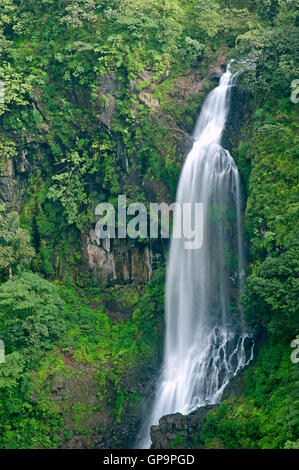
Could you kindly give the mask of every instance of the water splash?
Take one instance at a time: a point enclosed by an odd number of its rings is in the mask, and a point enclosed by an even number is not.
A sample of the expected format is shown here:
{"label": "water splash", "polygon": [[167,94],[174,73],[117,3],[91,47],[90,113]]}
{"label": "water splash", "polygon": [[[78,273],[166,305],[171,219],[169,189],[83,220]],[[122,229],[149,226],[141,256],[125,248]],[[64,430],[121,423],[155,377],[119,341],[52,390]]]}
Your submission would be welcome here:
{"label": "water splash", "polygon": [[186,159],[179,182],[176,201],[181,204],[188,202],[200,202],[204,204],[203,246],[197,250],[185,250],[183,239],[172,239],[171,243],[166,282],[166,331],[163,368],[157,387],[155,401],[150,415],[144,424],[137,447],[149,448],[151,443],[149,434],[151,425],[156,424],[162,416],[176,412],[186,414],[200,406],[220,402],[224,388],[229,382],[253,357],[253,342],[242,325],[242,315],[239,299],[244,277],[244,258],[242,242],[241,201],[239,174],[232,156],[220,144],[229,108],[229,100],[230,90],[235,82],[229,65],[220,80],[219,86],[212,91],[206,99],[194,130],[194,145]]}

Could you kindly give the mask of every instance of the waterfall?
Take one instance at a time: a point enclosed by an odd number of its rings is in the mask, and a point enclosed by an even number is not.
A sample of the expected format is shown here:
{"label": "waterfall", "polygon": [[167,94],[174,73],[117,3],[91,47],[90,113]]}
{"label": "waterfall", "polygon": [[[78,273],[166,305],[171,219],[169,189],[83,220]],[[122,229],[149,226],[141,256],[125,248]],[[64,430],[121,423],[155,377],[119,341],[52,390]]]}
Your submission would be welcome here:
{"label": "waterfall", "polygon": [[253,343],[243,324],[239,297],[244,277],[244,258],[242,242],[241,199],[239,173],[231,154],[221,146],[221,139],[229,108],[230,90],[234,83],[234,78],[229,65],[220,80],[219,86],[210,92],[204,103],[194,131],[194,145],[186,159],[179,182],[176,201],[180,204],[188,202],[203,202],[203,243],[201,248],[195,250],[185,249],[184,239],[172,238],[171,242],[166,281],[166,330],[163,367],[157,388],[153,407],[149,417],[144,424],[137,447],[149,448],[151,444],[149,434],[151,425],[157,424],[162,416],[176,412],[186,414],[202,405],[219,403],[224,389],[232,377],[253,358]]}

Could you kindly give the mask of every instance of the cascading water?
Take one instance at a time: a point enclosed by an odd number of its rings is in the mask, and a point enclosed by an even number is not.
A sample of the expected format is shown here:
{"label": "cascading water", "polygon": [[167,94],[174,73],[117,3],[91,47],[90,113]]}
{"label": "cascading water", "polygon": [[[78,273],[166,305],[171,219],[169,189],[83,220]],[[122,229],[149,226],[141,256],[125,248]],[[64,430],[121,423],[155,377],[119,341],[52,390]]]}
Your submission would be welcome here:
{"label": "cascading water", "polygon": [[163,366],[152,411],[141,432],[137,447],[150,448],[150,426],[157,423],[162,416],[176,412],[186,414],[202,405],[218,403],[221,399],[224,388],[233,376],[242,368],[249,363],[253,356],[253,342],[243,328],[239,296],[244,274],[244,260],[241,235],[241,207],[239,174],[232,156],[220,144],[229,108],[229,94],[234,79],[229,65],[220,80],[219,86],[210,93],[205,101],[194,131],[194,145],[186,159],[180,179],[177,194],[178,204],[199,202],[203,204],[203,243],[200,249],[186,249],[183,238],[173,238],[171,243],[166,282],[166,334]]}

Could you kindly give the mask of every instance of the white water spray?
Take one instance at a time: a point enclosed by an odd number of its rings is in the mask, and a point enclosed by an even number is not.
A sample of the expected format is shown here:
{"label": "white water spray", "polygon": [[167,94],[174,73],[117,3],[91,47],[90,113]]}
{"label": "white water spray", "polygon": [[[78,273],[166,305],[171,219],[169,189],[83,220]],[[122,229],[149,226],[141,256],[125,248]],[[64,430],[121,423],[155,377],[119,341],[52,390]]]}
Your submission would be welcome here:
{"label": "white water spray", "polygon": [[156,424],[162,416],[176,412],[187,414],[199,406],[218,403],[227,384],[253,357],[253,343],[248,334],[243,330],[241,309],[239,303],[239,296],[244,274],[244,258],[242,245],[241,220],[241,207],[239,173],[232,157],[220,144],[229,108],[229,99],[230,89],[233,84],[233,77],[228,66],[217,87],[206,98],[195,128],[193,147],[186,159],[179,182],[176,201],[181,204],[188,202],[202,202],[204,207],[203,232],[203,246],[196,250],[189,250],[184,248],[184,239],[172,239],[171,243],[166,283],[166,333],[163,369],[159,380],[152,412],[142,429],[138,447],[149,448],[151,444],[150,437],[150,426]]}

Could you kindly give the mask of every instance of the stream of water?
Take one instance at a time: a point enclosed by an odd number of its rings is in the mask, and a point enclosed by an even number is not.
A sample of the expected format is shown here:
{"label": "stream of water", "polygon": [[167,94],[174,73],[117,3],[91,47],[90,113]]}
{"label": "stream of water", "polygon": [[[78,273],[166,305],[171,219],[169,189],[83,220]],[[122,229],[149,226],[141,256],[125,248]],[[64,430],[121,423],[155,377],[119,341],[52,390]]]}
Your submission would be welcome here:
{"label": "stream of water", "polygon": [[143,426],[137,446],[141,448],[149,448],[151,444],[150,437],[150,426],[156,424],[162,416],[176,412],[186,414],[200,406],[220,402],[224,389],[229,382],[253,357],[253,342],[243,325],[239,296],[245,275],[242,237],[241,200],[240,181],[238,169],[230,153],[221,146],[222,136],[230,105],[230,91],[234,83],[234,77],[228,64],[226,72],[222,75],[218,87],[211,91],[205,101],[195,127],[193,147],[187,157],[181,174],[177,192],[176,202],[180,204],[198,202],[203,203],[203,243],[201,248],[195,250],[185,249],[184,239],[172,238],[167,269],[166,288],[166,329],[163,365],[152,409]]}

